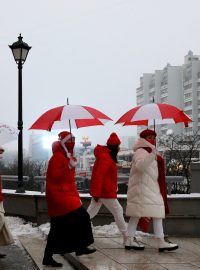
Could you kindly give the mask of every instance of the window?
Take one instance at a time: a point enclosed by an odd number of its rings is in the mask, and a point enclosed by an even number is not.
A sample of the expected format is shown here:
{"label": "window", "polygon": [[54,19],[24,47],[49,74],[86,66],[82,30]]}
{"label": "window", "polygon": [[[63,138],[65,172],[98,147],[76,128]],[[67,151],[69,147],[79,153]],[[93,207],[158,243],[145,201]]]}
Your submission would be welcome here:
{"label": "window", "polygon": [[185,110],[185,112],[188,116],[192,115],[192,110]]}
{"label": "window", "polygon": [[153,97],[155,95],[155,91],[150,93],[149,92],[149,97]]}
{"label": "window", "polygon": [[186,107],[191,106],[192,105],[192,101],[187,101],[189,102],[185,102],[184,105]]}
{"label": "window", "polygon": [[161,90],[161,94],[164,94],[168,92],[168,88],[163,89]]}
{"label": "window", "polygon": [[191,97],[192,97],[192,93],[186,93],[185,95],[184,93],[184,98],[187,99]]}
{"label": "window", "polygon": [[184,86],[184,90],[190,89],[192,87],[192,83],[189,84]]}
{"label": "window", "polygon": [[161,98],[161,103],[166,103],[168,99],[167,95],[166,97]]}
{"label": "window", "polygon": [[155,88],[155,80],[152,80],[149,85],[149,89],[154,88]]}
{"label": "window", "polygon": [[191,65],[188,65],[186,68],[186,69],[184,73],[184,81],[188,81],[192,79],[192,70]]}
{"label": "window", "polygon": [[140,95],[137,95],[138,100],[139,99],[143,98],[143,94],[138,94]]}
{"label": "window", "polygon": [[139,86],[136,90],[137,93],[143,90],[142,89],[141,87],[140,87]]}

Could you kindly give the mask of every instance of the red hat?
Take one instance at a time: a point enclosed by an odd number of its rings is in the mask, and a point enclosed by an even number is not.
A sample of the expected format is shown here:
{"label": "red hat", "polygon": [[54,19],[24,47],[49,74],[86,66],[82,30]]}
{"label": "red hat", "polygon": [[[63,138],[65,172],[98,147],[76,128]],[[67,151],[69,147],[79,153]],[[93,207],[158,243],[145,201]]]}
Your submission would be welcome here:
{"label": "red hat", "polygon": [[143,130],[140,134],[140,138],[146,138],[146,136],[151,135],[152,135],[156,137],[157,135],[155,131],[154,130],[146,129],[147,130]]}
{"label": "red hat", "polygon": [[107,141],[107,145],[117,145],[121,144],[121,142],[119,138],[116,133],[112,133],[108,139]]}
{"label": "red hat", "polygon": [[73,137],[74,137],[73,134],[67,131],[62,131],[64,132],[60,132],[58,135],[60,141],[64,141],[64,143]]}

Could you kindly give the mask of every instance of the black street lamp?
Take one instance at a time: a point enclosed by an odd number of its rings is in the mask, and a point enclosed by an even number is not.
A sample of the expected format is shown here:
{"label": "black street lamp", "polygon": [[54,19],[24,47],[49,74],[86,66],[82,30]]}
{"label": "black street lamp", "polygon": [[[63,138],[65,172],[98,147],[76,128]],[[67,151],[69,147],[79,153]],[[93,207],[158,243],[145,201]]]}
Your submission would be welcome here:
{"label": "black street lamp", "polygon": [[15,60],[18,66],[18,128],[19,132],[18,139],[18,182],[17,186],[16,193],[25,193],[23,178],[23,128],[22,107],[22,68],[24,63],[25,63],[28,53],[31,48],[28,44],[23,42],[22,40],[23,38],[20,33],[18,40],[18,41],[9,46],[12,51]]}

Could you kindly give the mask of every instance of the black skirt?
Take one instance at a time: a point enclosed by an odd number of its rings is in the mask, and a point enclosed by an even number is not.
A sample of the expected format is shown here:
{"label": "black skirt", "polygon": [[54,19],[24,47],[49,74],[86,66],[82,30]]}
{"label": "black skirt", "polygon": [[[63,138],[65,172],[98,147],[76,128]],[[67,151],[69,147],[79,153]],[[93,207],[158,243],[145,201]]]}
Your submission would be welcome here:
{"label": "black skirt", "polygon": [[72,212],[65,215],[51,218],[50,225],[50,229],[49,234],[47,240],[47,249],[53,254],[61,254],[75,252],[75,251],[88,246],[94,242],[94,240],[92,232],[91,223],[89,215],[83,206]]}

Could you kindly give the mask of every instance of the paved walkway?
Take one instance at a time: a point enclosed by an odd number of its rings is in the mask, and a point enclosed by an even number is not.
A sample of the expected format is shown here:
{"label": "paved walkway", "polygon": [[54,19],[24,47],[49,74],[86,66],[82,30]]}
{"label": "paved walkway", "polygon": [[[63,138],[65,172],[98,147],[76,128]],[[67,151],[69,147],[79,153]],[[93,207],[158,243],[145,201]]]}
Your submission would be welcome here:
{"label": "paved walkway", "polygon": [[0,260],[0,270],[34,270],[38,269],[31,258],[24,249],[25,248],[18,246],[20,245],[13,244],[13,245],[2,247],[0,247],[0,253],[8,255],[5,258],[1,259]]}
{"label": "paved walkway", "polygon": [[[96,237],[94,246],[97,248],[97,252],[93,254],[76,257],[74,253],[70,254],[65,254],[64,257],[57,255],[56,259],[65,263],[64,267],[61,269],[71,270],[73,269],[88,270],[195,270],[200,269],[200,238],[170,238],[170,240],[179,244],[180,248],[173,252],[169,252],[159,253],[155,247],[155,242],[153,238],[149,237],[143,237],[141,241],[145,243],[145,251],[129,251],[124,249],[122,243],[122,237]],[[21,236],[20,241],[37,265],[39,269],[49,269],[42,267],[41,262],[45,245],[45,241],[40,239],[33,239]]]}
{"label": "paved walkway", "polygon": [[[145,245],[145,250],[143,251],[125,250],[122,244],[122,237],[109,237],[96,235],[94,245],[97,250],[95,253],[77,257],[74,253],[70,254],[65,254],[64,256],[56,255],[53,257],[58,261],[63,263],[63,267],[62,270],[139,270],[195,270],[200,269],[200,238],[170,238],[171,241],[178,243],[180,248],[176,251],[170,252],[159,253],[155,246],[155,240],[150,236],[144,236],[140,239]],[[46,242],[44,239],[40,239],[33,235],[21,236],[18,241],[22,244],[0,247],[0,253],[5,253],[7,254],[6,258],[0,260],[0,270],[45,270],[53,268],[42,267],[42,262],[43,254]]]}

